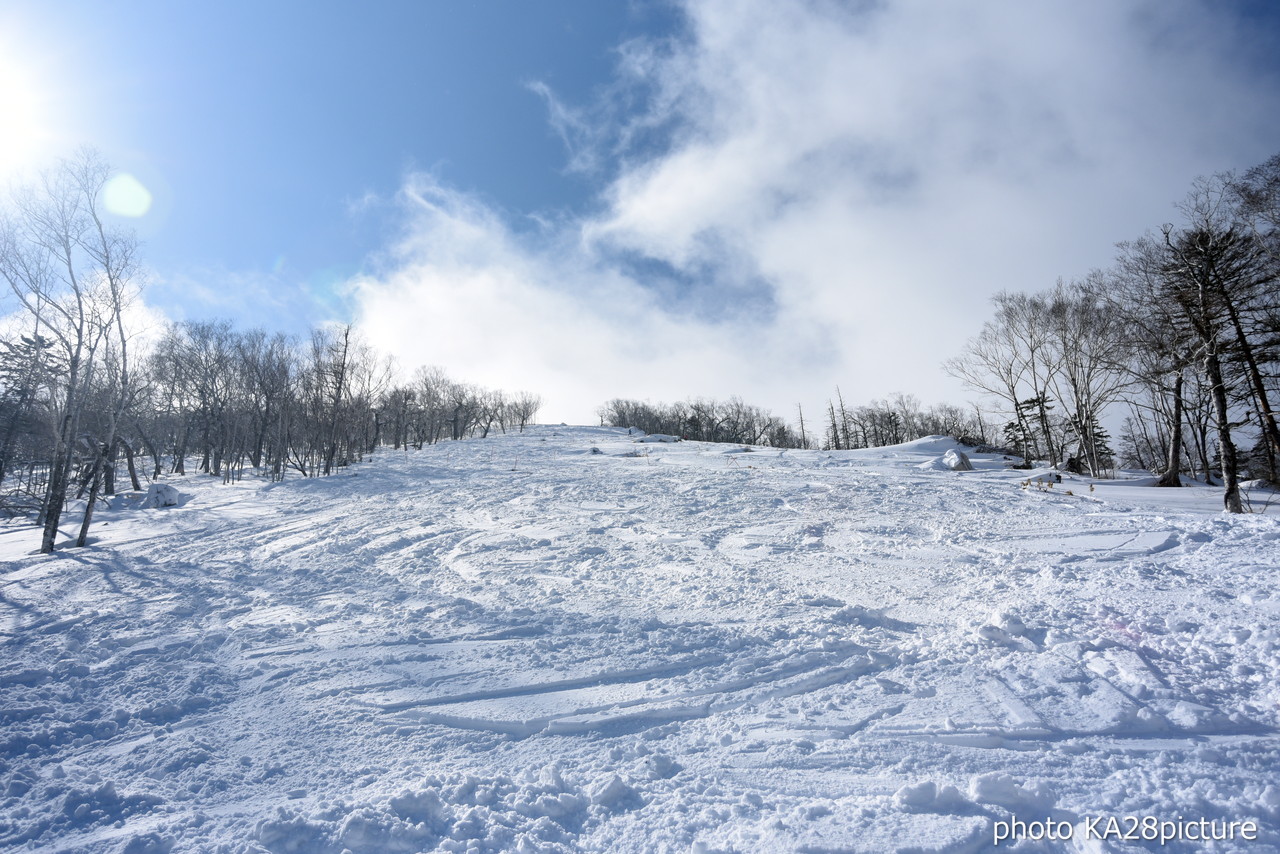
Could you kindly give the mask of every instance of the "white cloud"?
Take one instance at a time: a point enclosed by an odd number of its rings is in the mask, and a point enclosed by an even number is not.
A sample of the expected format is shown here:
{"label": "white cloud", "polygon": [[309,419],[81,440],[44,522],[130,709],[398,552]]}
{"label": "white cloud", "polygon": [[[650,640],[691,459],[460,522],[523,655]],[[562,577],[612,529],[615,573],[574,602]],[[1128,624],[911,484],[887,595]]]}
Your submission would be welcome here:
{"label": "white cloud", "polygon": [[415,175],[402,193],[409,225],[406,237],[384,260],[385,273],[356,278],[348,284],[357,309],[356,324],[372,344],[395,354],[402,365],[441,364],[459,378],[509,390],[526,389],[543,394],[549,405],[548,417],[588,420],[608,396],[661,397],[682,386],[716,388],[723,377],[742,370],[735,362],[750,345],[753,331],[749,326],[711,326],[664,311],[651,293],[566,240],[563,234],[542,234],[537,249],[515,236],[494,213],[468,195],[443,187],[428,175]]}
{"label": "white cloud", "polygon": [[[606,158],[615,164],[597,214],[517,236],[498,214],[469,196],[417,175],[405,187],[408,230],[382,273],[352,283],[360,325],[404,363],[436,362],[479,382],[542,392],[550,417],[583,421],[609,396],[739,395],[789,415],[796,400],[817,406],[838,382],[852,400],[910,390],[926,400],[963,394],[937,367],[981,326],[989,295],[1000,289],[1040,289],[1108,262],[1113,243],[1161,224],[1194,175],[1260,162],[1280,135],[1275,83],[1249,78],[1229,16],[1196,2],[935,3],[918,0],[880,4],[709,0],[687,5],[688,32],[675,40],[624,45],[612,92],[644,92],[647,107],[609,128],[585,128],[586,117],[612,111],[571,111],[542,89],[576,164]],[[582,140],[610,140],[622,148],[583,152]]]}

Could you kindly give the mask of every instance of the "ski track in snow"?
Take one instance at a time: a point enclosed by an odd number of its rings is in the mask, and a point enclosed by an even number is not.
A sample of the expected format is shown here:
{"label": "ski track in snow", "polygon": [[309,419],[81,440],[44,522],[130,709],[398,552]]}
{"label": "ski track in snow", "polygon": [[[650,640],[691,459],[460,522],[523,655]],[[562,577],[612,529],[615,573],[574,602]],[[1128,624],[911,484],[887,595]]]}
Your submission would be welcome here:
{"label": "ski track in snow", "polygon": [[[101,511],[90,548],[35,556],[33,528],[0,528],[0,849],[94,852],[735,851],[989,851],[993,821],[1015,817],[1145,816],[1256,820],[1262,837],[1245,848],[1165,846],[1159,850],[1280,851],[1280,592],[1280,525],[1274,515],[1224,517],[1216,489],[1157,490],[1071,478],[1049,490],[1018,488],[1027,475],[975,454],[976,473],[921,469],[952,444],[934,439],[873,451],[833,453],[636,442],[622,430],[543,427],[513,435],[378,455],[329,479],[225,485],[203,476],[170,480],[192,499],[179,509]],[[1116,842],[1079,851],[1146,850]]]}

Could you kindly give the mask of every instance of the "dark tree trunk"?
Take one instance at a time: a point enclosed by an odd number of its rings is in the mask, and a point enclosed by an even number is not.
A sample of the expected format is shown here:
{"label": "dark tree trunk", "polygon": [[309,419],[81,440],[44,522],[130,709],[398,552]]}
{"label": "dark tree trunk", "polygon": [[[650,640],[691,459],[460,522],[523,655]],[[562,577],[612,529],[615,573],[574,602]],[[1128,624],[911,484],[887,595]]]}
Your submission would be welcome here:
{"label": "dark tree trunk", "polygon": [[1042,395],[1037,403],[1038,418],[1044,438],[1047,453],[1051,466],[1056,467],[1061,461],[1056,445],[1053,439],[1048,413],[1048,407],[1045,399]]}
{"label": "dark tree trunk", "polygon": [[187,448],[187,444],[189,433],[189,427],[184,425],[175,444],[174,453],[174,459],[172,473],[185,475],[185,459]]}
{"label": "dark tree trunk", "polygon": [[107,450],[102,469],[102,488],[105,495],[115,495],[115,467],[117,459],[118,449],[118,443],[113,440]]}
{"label": "dark tree trunk", "polygon": [[43,517],[44,525],[42,536],[41,553],[53,553],[56,546],[56,538],[70,480],[71,456],[69,445],[69,437],[75,434],[76,421],[70,413],[64,416],[54,453],[49,478],[49,485]]}
{"label": "dark tree trunk", "polygon": [[[157,449],[146,434],[139,426],[135,424],[138,428],[138,434],[142,442],[148,453],[152,456],[153,466],[152,480],[159,478],[162,468],[160,456]],[[140,489],[136,476],[134,478],[135,489]]]}
{"label": "dark tree trunk", "polygon": [[1169,424],[1168,454],[1166,470],[1155,486],[1164,487],[1181,487],[1180,466],[1182,439],[1183,385],[1183,375],[1180,369],[1175,376],[1173,392],[1173,409]]}
{"label": "dark tree trunk", "polygon": [[118,440],[125,453],[128,473],[133,491],[140,491],[141,489],[139,478],[136,471],[134,451],[129,443],[123,440]]}
{"label": "dark tree trunk", "polygon": [[1224,509],[1231,513],[1244,513],[1239,489],[1237,453],[1231,435],[1227,395],[1217,352],[1210,352],[1206,358],[1206,368],[1211,385],[1211,392],[1215,409],[1224,485]]}
{"label": "dark tree trunk", "polygon": [[87,503],[79,534],[75,543],[76,547],[83,547],[86,543],[94,508],[102,480],[106,449],[100,446],[95,456],[90,478],[91,484]]}
{"label": "dark tree trunk", "polygon": [[262,467],[263,453],[266,442],[266,437],[271,419],[270,407],[268,406],[264,411],[260,427],[256,432],[250,457],[252,465],[255,469]]}
{"label": "dark tree trunk", "polygon": [[1280,451],[1280,429],[1270,402],[1265,383],[1260,371],[1254,349],[1244,329],[1234,304],[1224,298],[1229,318],[1236,338],[1236,345],[1245,364],[1245,370],[1256,403],[1260,426],[1267,452],[1269,474],[1274,481],[1276,475],[1276,458]]}

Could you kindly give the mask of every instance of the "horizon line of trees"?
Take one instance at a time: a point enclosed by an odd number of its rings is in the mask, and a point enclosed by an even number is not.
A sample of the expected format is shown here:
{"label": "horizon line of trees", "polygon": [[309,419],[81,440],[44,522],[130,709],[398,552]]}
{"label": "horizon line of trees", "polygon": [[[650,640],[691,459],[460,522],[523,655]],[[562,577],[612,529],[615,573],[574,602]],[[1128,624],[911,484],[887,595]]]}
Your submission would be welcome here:
{"label": "horizon line of trees", "polygon": [[198,470],[235,480],[247,466],[281,480],[289,469],[305,476],[323,476],[372,454],[379,446],[419,449],[437,442],[523,429],[535,418],[542,399],[528,392],[512,394],[454,380],[440,367],[419,367],[406,382],[397,382],[394,362],[360,339],[349,326],[316,328],[305,341],[256,329],[239,332],[227,320],[171,323],[148,358],[146,376],[151,382],[143,416],[134,421],[140,443],[149,449],[158,474],[161,460],[167,460],[171,473],[183,474],[187,460],[199,458]]}
{"label": "horizon line of trees", "polygon": [[453,380],[440,368],[419,368],[407,382],[397,382],[393,361],[359,339],[350,326],[316,328],[306,340],[260,330],[237,331],[225,320],[169,323],[150,347],[130,325],[128,310],[140,294],[137,237],[113,226],[102,215],[101,196],[112,169],[87,148],[40,176],[35,184],[14,189],[0,212],[0,279],[16,303],[0,346],[0,513],[31,516],[42,531],[41,552],[53,552],[65,510],[73,498],[87,501],[75,544],[84,545],[98,498],[115,492],[122,462],[132,490],[164,473],[185,474],[189,465],[230,482],[250,468],[279,481],[290,470],[306,477],[323,476],[372,454],[378,446],[415,447],[526,427],[536,416],[542,400],[530,392],[511,394]]}
{"label": "horizon line of trees", "polygon": [[992,447],[992,442],[988,434],[990,426],[977,406],[966,408],[947,403],[924,406],[914,395],[899,393],[859,406],[846,406],[841,390],[837,387],[836,396],[826,402],[822,450],[842,450],[881,447],[904,443],[928,436],[940,435],[952,437],[962,444],[977,447]]}
{"label": "horizon line of trees", "polygon": [[688,440],[801,449],[842,450],[879,447],[901,443],[932,435],[949,435],[970,446],[988,447],[988,425],[977,407],[966,409],[949,403],[924,407],[914,395],[898,394],[860,406],[847,406],[839,389],[825,407],[826,420],[819,441],[810,433],[802,406],[797,406],[798,424],[794,426],[765,408],[747,404],[737,395],[722,401],[702,397],[671,404],[614,398],[596,410],[602,426],[638,429],[646,433],[675,435]]}
{"label": "horizon line of trees", "polygon": [[597,410],[602,426],[637,429],[646,433],[675,435],[688,440],[792,448],[807,447],[804,437],[779,417],[763,408],[745,403],[740,397],[733,396],[724,401],[702,398],[668,404],[617,398],[610,400]]}

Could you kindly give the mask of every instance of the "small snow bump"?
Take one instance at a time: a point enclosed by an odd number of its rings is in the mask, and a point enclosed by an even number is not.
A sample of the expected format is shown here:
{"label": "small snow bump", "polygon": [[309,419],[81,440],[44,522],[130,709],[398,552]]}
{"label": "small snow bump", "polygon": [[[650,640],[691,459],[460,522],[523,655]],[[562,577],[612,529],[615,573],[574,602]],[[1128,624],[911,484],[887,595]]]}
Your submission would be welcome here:
{"label": "small snow bump", "polygon": [[901,806],[915,808],[931,806],[937,796],[937,785],[931,781],[925,781],[914,785],[904,785],[895,792],[894,798]]}
{"label": "small snow bump", "polygon": [[1013,643],[1013,636],[1002,628],[998,626],[990,624],[985,624],[976,629],[976,636],[982,640],[997,644],[1008,645]]}
{"label": "small snow bump", "polygon": [[646,766],[651,779],[669,779],[684,769],[670,757],[664,754],[652,754],[646,758]]}
{"label": "small snow bump", "polygon": [[977,803],[1001,806],[1016,812],[1026,810],[1044,811],[1052,808],[1056,802],[1056,794],[1047,784],[1040,782],[1028,785],[1020,784],[1007,774],[996,772],[991,772],[974,777],[970,783],[970,796]]}
{"label": "small snow bump", "polygon": [[625,783],[619,775],[615,774],[608,779],[592,787],[587,793],[590,803],[611,808],[621,807],[637,798],[637,791]]}

